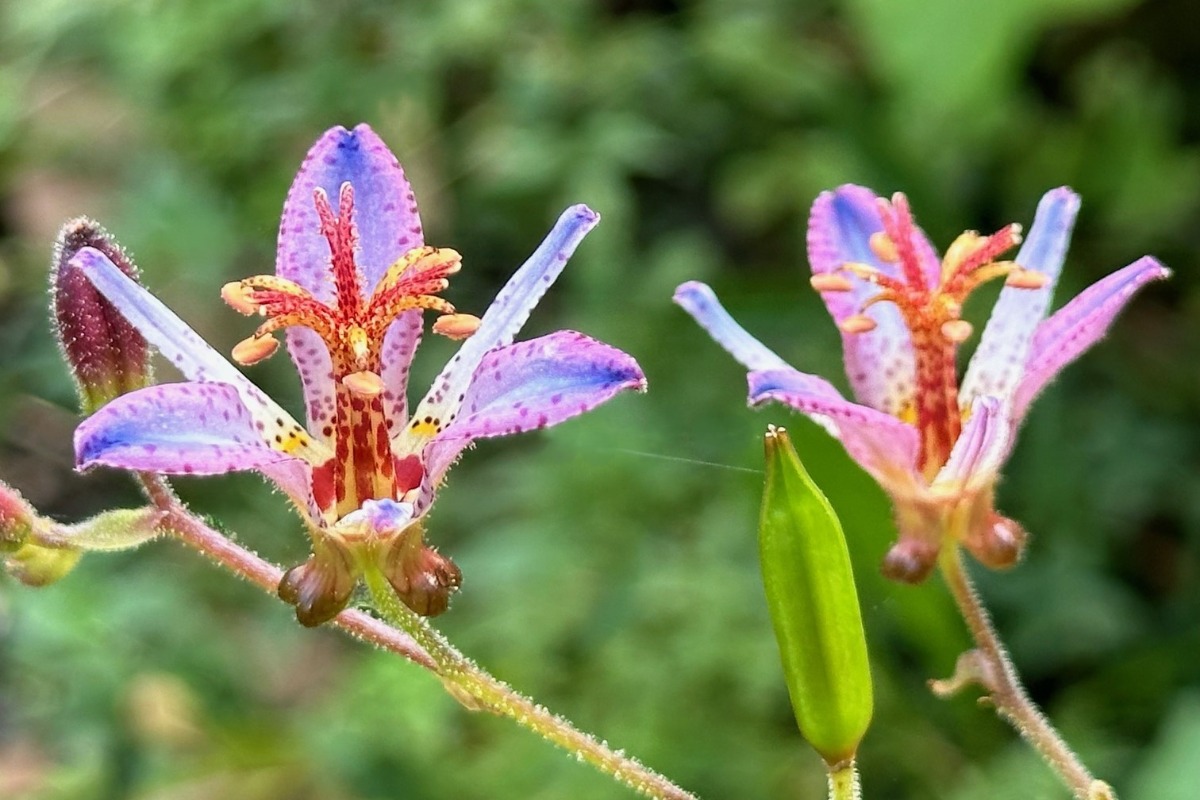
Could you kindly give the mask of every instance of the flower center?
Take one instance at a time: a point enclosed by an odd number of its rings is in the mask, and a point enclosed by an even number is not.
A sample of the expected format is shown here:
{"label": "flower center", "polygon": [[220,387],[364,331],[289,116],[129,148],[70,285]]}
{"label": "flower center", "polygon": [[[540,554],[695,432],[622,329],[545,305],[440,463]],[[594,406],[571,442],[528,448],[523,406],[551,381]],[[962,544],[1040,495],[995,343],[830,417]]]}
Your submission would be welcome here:
{"label": "flower center", "polygon": [[[950,245],[936,272],[922,261],[917,233],[905,195],[896,193],[890,202],[879,199],[883,230],[871,235],[869,245],[879,262],[895,267],[887,271],[862,263],[844,263],[842,270],[879,287],[880,291],[865,302],[858,314],[842,319],[841,326],[846,333],[865,334],[877,325],[865,312],[870,305],[888,301],[897,308],[911,336],[915,358],[916,380],[913,403],[901,412],[901,417],[917,426],[922,442],[920,468],[931,479],[946,462],[960,433],[965,412],[959,408],[956,357],[958,347],[972,334],[972,326],[960,317],[963,305],[970,293],[984,283],[1003,276],[1009,286],[1034,289],[1045,285],[1045,275],[997,258],[1021,242],[1021,227],[1013,223],[986,237],[972,230],[962,234]],[[853,287],[841,274],[815,275],[814,284],[820,290],[847,290]]]}
{"label": "flower center", "polygon": [[[268,319],[251,336],[233,348],[233,359],[246,366],[271,356],[279,346],[272,332],[291,326],[305,326],[321,336],[331,357],[335,397],[335,415],[331,425],[316,433],[332,440],[335,457],[325,464],[314,466],[314,495],[319,505],[335,520],[361,507],[366,499],[394,499],[420,482],[420,464],[396,463],[390,446],[390,434],[382,401],[381,350],[386,331],[400,314],[411,309],[435,309],[444,315],[434,330],[454,337],[471,334],[473,317],[455,314],[451,303],[436,295],[448,287],[448,276],[460,270],[461,256],[453,250],[422,247],[409,250],[385,272],[369,297],[364,296],[362,277],[357,264],[358,232],[353,219],[354,198],[352,185],[348,182],[341,185],[336,215],[323,189],[313,193],[321,232],[329,245],[334,294],[331,303],[318,300],[309,290],[286,278],[263,274],[227,284],[221,291],[227,303],[243,314],[259,313]],[[285,441],[278,448],[290,452]]]}

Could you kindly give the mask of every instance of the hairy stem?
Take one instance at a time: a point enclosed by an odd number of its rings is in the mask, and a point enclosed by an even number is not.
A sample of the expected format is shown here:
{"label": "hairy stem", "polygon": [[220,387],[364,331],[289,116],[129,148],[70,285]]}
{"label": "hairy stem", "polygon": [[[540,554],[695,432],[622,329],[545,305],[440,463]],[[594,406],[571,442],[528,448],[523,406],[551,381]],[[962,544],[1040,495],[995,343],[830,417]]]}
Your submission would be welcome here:
{"label": "hairy stem", "polygon": [[[976,643],[978,658],[972,666],[970,679],[984,686],[999,715],[1006,719],[1058,774],[1078,800],[1116,799],[1107,785],[1094,779],[1079,759],[1028,696],[1013,666],[1010,658],[965,570],[957,547],[946,547],[940,559],[941,571]],[[947,685],[956,684],[953,678]]]}
{"label": "hairy stem", "polygon": [[[632,758],[615,751],[508,687],[463,656],[422,618],[402,604],[377,572],[368,571],[368,584],[376,604],[386,623],[358,610],[344,610],[330,622],[355,637],[402,656],[436,674],[455,698],[472,710],[485,709],[510,718],[647,797],[657,800],[697,800],[694,796]],[[167,515],[161,525],[187,545],[205,555],[225,569],[275,595],[283,570],[239,545],[190,513],[162,477],[142,473],[138,478],[151,501]]]}
{"label": "hairy stem", "polygon": [[400,601],[377,569],[367,569],[366,574],[367,585],[377,609],[387,621],[405,631],[427,651],[438,665],[435,670],[453,696],[469,708],[488,711],[511,719],[645,796],[657,800],[695,800],[695,796],[630,757],[612,750],[597,740],[487,673],[457,650],[422,618]]}
{"label": "hairy stem", "polygon": [[828,772],[829,800],[861,800],[862,795],[855,760],[851,759],[829,768]]}

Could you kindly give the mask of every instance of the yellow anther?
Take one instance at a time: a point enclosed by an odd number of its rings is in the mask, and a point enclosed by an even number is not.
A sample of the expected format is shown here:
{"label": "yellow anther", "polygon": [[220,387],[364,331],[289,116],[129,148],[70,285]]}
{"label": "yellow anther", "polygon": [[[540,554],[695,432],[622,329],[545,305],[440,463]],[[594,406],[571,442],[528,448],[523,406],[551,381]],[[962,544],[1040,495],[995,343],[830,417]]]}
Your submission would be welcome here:
{"label": "yellow anther", "polygon": [[474,315],[462,313],[441,315],[435,322],[432,328],[433,332],[454,340],[460,340],[465,339],[474,334],[479,327],[481,320]]}
{"label": "yellow anther", "polygon": [[973,331],[973,326],[965,320],[959,319],[952,319],[942,324],[941,331],[944,337],[948,340],[957,344],[960,344],[970,337]]}
{"label": "yellow anther", "polygon": [[345,376],[341,381],[353,394],[369,398],[374,397],[383,392],[384,388],[383,380],[377,373],[369,371],[359,371]]}
{"label": "yellow anther", "polygon": [[873,254],[881,261],[885,263],[897,263],[899,260],[899,254],[895,243],[884,231],[877,231],[869,236],[869,246]]}
{"label": "yellow anther", "polygon": [[252,336],[238,343],[233,349],[231,355],[234,361],[245,366],[251,366],[269,357],[278,349],[279,343],[275,338],[269,335],[262,336]]}
{"label": "yellow anther", "polygon": [[251,289],[238,280],[224,284],[221,290],[221,298],[234,310],[245,315],[250,315],[259,311],[260,306],[251,299]]}
{"label": "yellow anther", "polygon": [[958,236],[947,249],[942,261],[942,273],[943,279],[947,278],[955,272],[961,264],[975,252],[986,240],[974,231],[967,231]]}
{"label": "yellow anther", "polygon": [[1029,289],[1040,289],[1047,285],[1049,279],[1047,275],[1039,271],[1026,269],[1021,267],[1016,267],[1009,272],[1005,281],[1005,285],[1016,288]]}
{"label": "yellow anther", "polygon": [[870,265],[859,262],[846,262],[842,265],[842,269],[862,279],[874,282],[877,277],[880,273],[878,269]]}
{"label": "yellow anther", "polygon": [[814,274],[810,279],[811,286],[818,292],[843,292],[852,291],[853,285],[845,275],[834,272],[832,273],[826,273]]}
{"label": "yellow anther", "polygon": [[874,330],[877,326],[876,320],[865,314],[856,314],[848,317],[842,320],[839,327],[846,333],[852,334],[865,333]]}

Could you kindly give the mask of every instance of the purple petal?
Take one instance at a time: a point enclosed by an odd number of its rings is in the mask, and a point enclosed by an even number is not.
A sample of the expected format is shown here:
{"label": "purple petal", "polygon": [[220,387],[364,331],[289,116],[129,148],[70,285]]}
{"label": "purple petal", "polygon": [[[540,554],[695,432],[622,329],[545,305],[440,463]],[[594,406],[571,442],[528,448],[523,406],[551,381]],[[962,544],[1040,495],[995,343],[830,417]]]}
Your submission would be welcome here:
{"label": "purple petal", "polygon": [[1015,260],[1022,267],[1045,274],[1049,280],[1040,290],[1006,287],[1002,290],[964,377],[960,396],[963,407],[969,406],[975,398],[984,395],[996,396],[1005,404],[1009,403],[1024,370],[1035,329],[1046,315],[1061,270],[1080,203],[1079,196],[1063,186],[1045,194],[1039,204],[1033,225]]}
{"label": "purple petal", "polygon": [[706,330],[715,341],[725,349],[739,362],[751,370],[789,369],[786,362],[741,327],[722,306],[711,288],[701,282],[691,281],[678,286],[674,295],[674,301],[692,316],[700,326]]}
{"label": "purple petal", "polygon": [[396,429],[401,429],[406,422],[408,382],[411,362],[423,332],[423,318],[421,309],[412,309],[401,314],[390,326],[385,335],[381,352],[381,377],[386,388],[383,397],[385,413],[389,420],[394,420]]}
{"label": "purple petal", "polygon": [[336,412],[336,388],[334,383],[332,362],[327,346],[321,336],[311,329],[299,326],[292,326],[285,331],[287,348],[301,378],[308,430],[319,440],[328,443],[333,438],[324,434],[325,429],[334,427]]}
{"label": "purple petal", "polygon": [[883,412],[845,400],[835,388],[824,379],[790,369],[750,372],[749,377],[749,401],[754,407],[775,399],[806,414],[841,442],[851,456],[886,489],[894,493],[911,492],[920,479],[917,470],[919,439],[914,428]]}
{"label": "purple petal", "polygon": [[278,239],[277,273],[303,286],[319,299],[327,301],[333,297],[329,247],[321,233],[313,199],[314,189],[322,188],[336,207],[341,185],[349,181],[354,189],[355,220],[359,234],[358,264],[363,278],[363,289],[368,296],[387,269],[407,251],[423,244],[421,225],[414,195],[401,167],[395,157],[368,125],[360,124],[351,132],[340,126],[328,130],[308,153],[289,191],[284,207]]}
{"label": "purple petal", "polygon": [[1104,336],[1114,319],[1138,290],[1148,282],[1169,277],[1171,271],[1151,257],[1143,257],[1132,264],[1102,279],[1086,289],[1039,326],[1035,334],[1023,376],[1015,391],[1012,414],[1015,421],[1021,420],[1033,399],[1062,369]]}
{"label": "purple petal", "polygon": [[514,434],[552,426],[592,409],[626,389],[645,391],[645,377],[635,360],[620,350],[574,331],[559,331],[539,338],[502,347],[488,353],[478,369],[462,403],[459,416],[426,446],[423,456],[427,476],[435,486],[459,453],[475,439]]}
{"label": "purple petal", "polygon": [[[414,419],[430,418],[443,423],[454,417],[478,367],[488,351],[510,343],[542,296],[561,272],[570,256],[584,237],[599,222],[599,215],[583,204],[567,208],[550,233],[537,249],[501,290],[482,318],[479,328],[462,346],[439,375],[412,415]],[[397,451],[408,453],[419,452],[431,434],[415,433],[410,426],[405,428],[393,441]]]}
{"label": "purple petal", "polygon": [[77,467],[84,470],[98,465],[168,474],[209,475],[248,470],[259,470],[277,482],[283,490],[306,506],[311,495],[311,468],[301,459],[269,447],[258,424],[244,406],[236,388],[227,384],[190,382],[154,386],[120,396],[81,423],[74,433]]}
{"label": "purple petal", "polygon": [[[70,262],[70,266],[81,269],[101,294],[153,345],[188,378],[194,381],[227,384],[235,389],[254,420],[266,426],[278,426],[289,429],[296,424],[291,416],[256,387],[166,306],[141,286],[127,276],[99,251],[84,247]],[[320,463],[330,455],[319,445],[313,443],[295,452],[313,463]]]}
{"label": "purple petal", "polygon": [[968,490],[976,491],[993,483],[1011,448],[1013,428],[997,397],[983,396],[974,401],[971,413],[952,449],[951,454],[933,482],[935,488],[941,485],[956,491]]}
{"label": "purple petal", "polygon": [[[849,316],[864,312],[876,322],[876,328],[866,333],[842,334],[846,370],[855,396],[861,403],[895,416],[910,402],[915,385],[915,364],[910,334],[896,306],[891,303],[876,303],[863,312],[863,304],[880,291],[877,286],[856,278],[850,278],[854,287],[850,292],[822,292],[822,298],[835,322],[839,324]],[[814,274],[836,273],[846,262],[864,263],[895,277],[896,265],[881,262],[869,247],[870,235],[883,230],[877,198],[869,189],[845,184],[833,192],[824,192],[815,200],[810,214],[807,241],[809,261]],[[939,268],[935,250],[918,230],[916,246],[930,279],[935,281]]]}

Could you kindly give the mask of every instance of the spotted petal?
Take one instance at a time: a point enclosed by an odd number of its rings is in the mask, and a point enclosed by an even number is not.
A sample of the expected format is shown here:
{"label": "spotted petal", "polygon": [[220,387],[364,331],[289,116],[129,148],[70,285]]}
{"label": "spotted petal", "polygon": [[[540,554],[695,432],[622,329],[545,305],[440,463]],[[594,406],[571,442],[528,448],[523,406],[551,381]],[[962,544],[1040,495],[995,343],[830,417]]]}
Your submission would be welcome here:
{"label": "spotted petal", "polygon": [[1016,258],[1016,263],[1026,269],[1042,273],[1048,278],[1047,283],[1039,289],[1006,287],[1002,290],[964,377],[960,397],[963,407],[969,407],[977,397],[984,395],[997,396],[1006,406],[1010,403],[1027,362],[1035,330],[1046,315],[1061,270],[1080,203],[1079,196],[1063,186],[1045,194],[1039,204],[1032,227]]}
{"label": "spotted petal", "polygon": [[1011,448],[1014,430],[998,398],[987,396],[976,399],[970,417],[964,425],[947,461],[933,482],[934,489],[942,488],[956,492],[964,490],[977,491],[991,485],[995,480]]}
{"label": "spotted petal", "polygon": [[429,490],[435,487],[458,454],[475,439],[508,435],[552,426],[592,409],[626,389],[645,391],[645,377],[634,359],[620,350],[574,331],[559,331],[539,338],[502,347],[488,353],[476,372],[463,400],[460,415],[425,447],[423,458]]}
{"label": "spotted petal", "polygon": [[[891,303],[876,303],[863,312],[863,304],[880,291],[874,285],[859,279],[852,279],[853,290],[848,292],[822,291],[822,298],[835,322],[839,324],[854,314],[865,313],[875,321],[877,327],[866,333],[842,333],[845,366],[854,394],[860,403],[896,416],[908,404],[915,386],[915,361],[909,332],[896,306]],[[848,262],[863,263],[894,276],[897,268],[878,259],[869,246],[870,237],[884,228],[878,205],[879,199],[869,189],[845,184],[833,192],[824,192],[815,200],[810,214],[807,243],[810,265],[815,275],[834,273]],[[918,230],[915,234],[917,251],[928,278],[937,276],[938,262],[934,249]]]}
{"label": "spotted petal", "polygon": [[[585,236],[599,221],[599,215],[583,204],[567,208],[550,233],[537,249],[501,290],[482,318],[479,328],[463,345],[439,375],[412,415],[413,424],[408,425],[392,442],[397,452],[418,453],[437,431],[453,421],[476,371],[490,350],[510,343],[540,299],[564,268],[567,260]],[[427,417],[433,424],[420,425]]]}
{"label": "spotted petal", "polygon": [[407,412],[407,393],[411,363],[423,331],[423,318],[421,309],[412,309],[401,314],[389,327],[385,335],[381,351],[381,375],[385,389],[383,397],[387,418],[394,421],[398,429],[405,424]]}
{"label": "spotted petal", "polygon": [[1015,392],[1012,415],[1016,421],[1022,419],[1033,399],[1061,370],[1105,335],[1112,322],[1136,292],[1149,281],[1168,278],[1171,272],[1152,257],[1143,257],[1132,264],[1102,279],[1085,290],[1040,325],[1035,333],[1024,375]]}
{"label": "spotted petal", "polygon": [[[84,248],[69,262],[72,267],[81,269],[101,294],[153,345],[188,378],[194,381],[223,383],[232,387],[256,424],[262,423],[264,430],[285,434],[299,427],[288,413],[256,387],[166,306],[141,286],[127,276],[99,251],[92,248]],[[325,447],[311,441],[294,452],[312,463],[322,463],[330,456]]]}
{"label": "spotted petal", "polygon": [[893,494],[904,495],[915,491],[919,477],[917,471],[919,440],[914,428],[883,412],[845,400],[831,384],[821,378],[791,369],[750,372],[749,377],[749,401],[754,407],[775,399],[804,413],[841,441],[852,458]]}
{"label": "spotted petal", "polygon": [[77,466],[82,470],[99,465],[175,475],[210,475],[249,470],[261,471],[278,484],[298,505],[311,511],[311,467],[301,459],[268,446],[235,387],[222,383],[189,382],[154,386],[120,396],[81,423],[74,434]]}
{"label": "spotted petal", "polygon": [[349,182],[354,188],[355,219],[359,234],[358,264],[362,273],[364,292],[369,295],[386,270],[406,252],[423,244],[422,230],[414,195],[401,167],[395,157],[368,125],[360,124],[350,131],[340,126],[328,130],[308,153],[289,191],[284,207],[278,239],[277,274],[301,285],[323,302],[333,298],[329,246],[321,231],[313,199],[314,190],[320,188],[336,203],[342,183]]}
{"label": "spotted petal", "polygon": [[739,325],[723,307],[710,287],[700,282],[690,281],[679,286],[674,295],[674,301],[692,316],[710,335],[713,339],[749,370],[789,369],[788,364]]}

